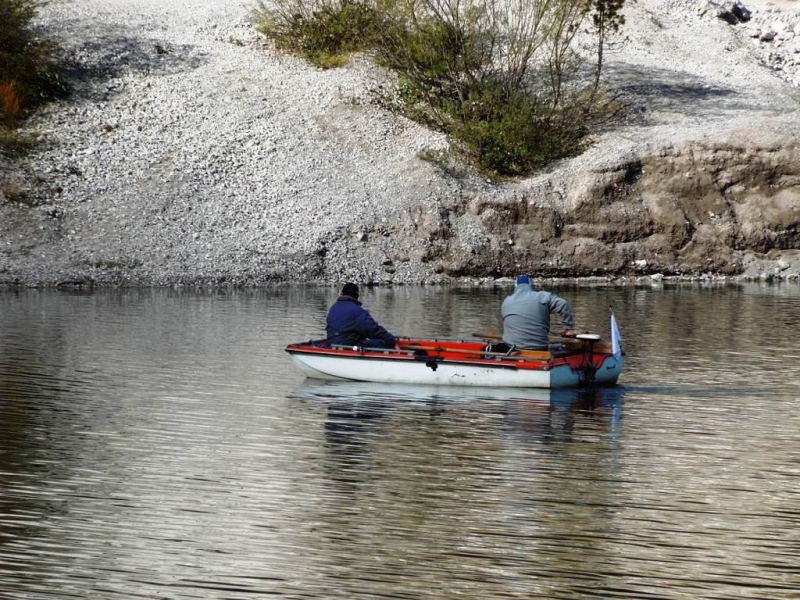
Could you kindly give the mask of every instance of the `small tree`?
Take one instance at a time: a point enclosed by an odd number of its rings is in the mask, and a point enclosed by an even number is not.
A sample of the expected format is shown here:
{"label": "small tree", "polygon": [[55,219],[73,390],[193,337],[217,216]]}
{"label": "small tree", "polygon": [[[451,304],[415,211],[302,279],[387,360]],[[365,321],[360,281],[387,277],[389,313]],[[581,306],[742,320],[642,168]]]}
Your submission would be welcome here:
{"label": "small tree", "polygon": [[625,22],[625,18],[621,11],[624,5],[625,0],[589,0],[589,8],[595,33],[597,37],[597,54],[594,75],[594,81],[592,89],[590,105],[593,104],[600,86],[601,75],[604,63],[604,55],[610,36],[618,32]]}

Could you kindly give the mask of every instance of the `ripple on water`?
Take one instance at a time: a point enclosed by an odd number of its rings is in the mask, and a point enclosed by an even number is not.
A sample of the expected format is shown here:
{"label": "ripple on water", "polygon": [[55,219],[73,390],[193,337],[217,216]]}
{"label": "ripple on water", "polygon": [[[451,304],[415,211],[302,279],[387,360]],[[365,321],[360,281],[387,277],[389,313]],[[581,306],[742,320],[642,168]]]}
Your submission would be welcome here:
{"label": "ripple on water", "polygon": [[[607,316],[592,307],[613,305],[624,334],[627,355],[622,387],[590,391],[485,390],[302,381],[282,351],[286,342],[319,336],[319,324],[297,307],[319,317],[336,292],[325,287],[211,294],[148,290],[79,294],[25,292],[0,296],[0,595],[11,598],[248,598],[271,595],[287,598],[791,598],[800,587],[796,562],[800,496],[800,415],[797,409],[799,294],[761,292],[757,289],[563,289],[581,323],[604,332]],[[367,289],[364,303],[394,332],[456,336],[500,325],[486,316],[486,306],[499,305],[504,290]],[[775,315],[780,315],[783,331],[774,335]]]}

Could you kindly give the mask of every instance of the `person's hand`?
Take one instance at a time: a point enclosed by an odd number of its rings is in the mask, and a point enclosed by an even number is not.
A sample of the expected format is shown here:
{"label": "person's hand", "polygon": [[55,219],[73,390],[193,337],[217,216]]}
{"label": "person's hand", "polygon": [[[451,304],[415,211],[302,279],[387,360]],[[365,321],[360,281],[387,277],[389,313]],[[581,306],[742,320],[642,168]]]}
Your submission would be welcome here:
{"label": "person's hand", "polygon": [[561,332],[561,336],[567,338],[575,337],[576,334],[575,334],[574,330],[570,329],[563,329]]}

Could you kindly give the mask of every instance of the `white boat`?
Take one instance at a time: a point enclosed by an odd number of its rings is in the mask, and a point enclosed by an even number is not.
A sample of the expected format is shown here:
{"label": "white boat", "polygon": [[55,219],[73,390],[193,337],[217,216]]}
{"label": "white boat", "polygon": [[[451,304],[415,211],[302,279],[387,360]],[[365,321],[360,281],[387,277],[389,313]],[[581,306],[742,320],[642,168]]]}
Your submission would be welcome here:
{"label": "white boat", "polygon": [[556,389],[592,385],[615,385],[623,367],[623,354],[616,322],[612,315],[610,344],[603,343],[597,334],[579,334],[574,338],[552,346],[548,351],[514,351],[507,353],[487,352],[487,342],[478,340],[400,339],[395,349],[366,348],[355,346],[333,346],[313,341],[289,345],[286,349],[299,369],[308,377],[315,379],[458,386],[534,388]]}

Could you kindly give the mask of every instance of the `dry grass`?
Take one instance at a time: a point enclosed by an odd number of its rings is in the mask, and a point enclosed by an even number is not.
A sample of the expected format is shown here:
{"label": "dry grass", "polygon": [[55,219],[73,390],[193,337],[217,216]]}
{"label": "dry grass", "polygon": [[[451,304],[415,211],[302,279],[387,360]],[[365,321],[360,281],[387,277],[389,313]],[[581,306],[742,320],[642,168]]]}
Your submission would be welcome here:
{"label": "dry grass", "polygon": [[0,114],[6,126],[10,128],[14,126],[19,118],[22,106],[22,99],[19,86],[16,80],[13,80],[0,83]]}

